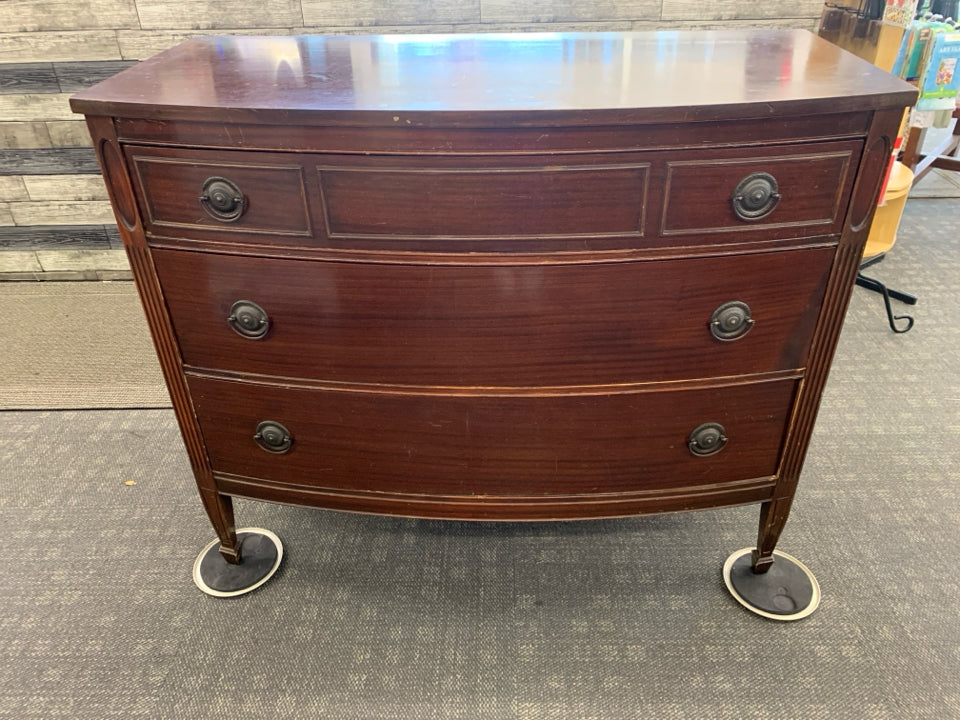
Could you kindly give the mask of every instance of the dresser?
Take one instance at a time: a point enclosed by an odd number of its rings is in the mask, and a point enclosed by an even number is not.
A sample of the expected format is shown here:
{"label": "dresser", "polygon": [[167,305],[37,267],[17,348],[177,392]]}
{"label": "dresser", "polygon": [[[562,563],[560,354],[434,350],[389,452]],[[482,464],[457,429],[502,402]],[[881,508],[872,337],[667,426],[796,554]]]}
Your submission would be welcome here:
{"label": "dresser", "polygon": [[[71,106],[87,119],[202,500],[218,537],[204,557],[221,575],[251,564],[265,535],[235,529],[232,497],[351,511],[435,518],[518,521],[611,517],[758,503],[759,539],[738,562],[749,582],[769,583],[771,569],[793,563],[774,550],[791,505],[863,247],[905,106],[914,102],[914,88],[804,31],[746,30],[713,32],[403,36],[203,37],[190,40],[72,97]],[[794,616],[801,600],[767,600],[772,615]]]}

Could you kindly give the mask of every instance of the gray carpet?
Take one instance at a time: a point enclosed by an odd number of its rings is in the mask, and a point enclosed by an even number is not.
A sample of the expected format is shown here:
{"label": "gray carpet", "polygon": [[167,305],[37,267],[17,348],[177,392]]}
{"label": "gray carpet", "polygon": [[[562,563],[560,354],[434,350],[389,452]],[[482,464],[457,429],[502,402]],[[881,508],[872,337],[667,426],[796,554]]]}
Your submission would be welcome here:
{"label": "gray carpet", "polygon": [[269,527],[285,541],[287,556],[277,578],[244,599],[216,600],[202,595],[189,580],[194,555],[211,539],[170,411],[11,412],[0,415],[0,510],[4,555],[0,589],[0,718],[329,718],[358,720],[436,718],[871,719],[960,718],[960,561],[958,469],[960,465],[960,323],[957,319],[960,249],[953,225],[960,201],[914,201],[908,208],[896,250],[874,273],[920,295],[915,329],[903,337],[889,333],[878,296],[857,289],[782,549],[806,562],[819,577],[825,600],[813,617],[783,625],[751,616],[727,595],[719,574],[724,557],[754,540],[756,507],[667,516],[560,524],[477,524],[381,518],[239,502],[240,524]]}

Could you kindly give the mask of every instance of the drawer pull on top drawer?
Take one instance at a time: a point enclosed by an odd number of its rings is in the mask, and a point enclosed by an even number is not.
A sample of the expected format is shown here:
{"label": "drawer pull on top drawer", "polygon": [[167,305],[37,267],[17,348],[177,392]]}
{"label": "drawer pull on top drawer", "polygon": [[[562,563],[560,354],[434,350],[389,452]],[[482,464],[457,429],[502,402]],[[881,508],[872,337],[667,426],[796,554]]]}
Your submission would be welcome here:
{"label": "drawer pull on top drawer", "polygon": [[233,182],[226,178],[214,176],[206,179],[203,184],[199,201],[204,210],[212,217],[223,222],[235,222],[241,217],[246,207],[246,199],[239,187]]}
{"label": "drawer pull on top drawer", "polygon": [[270,322],[267,313],[257,304],[247,300],[240,300],[231,305],[230,315],[227,319],[228,324],[237,334],[249,339],[263,339],[269,330]]}
{"label": "drawer pull on top drawer", "polygon": [[254,441],[264,450],[271,453],[279,454],[283,454],[289,451],[292,445],[292,438],[286,427],[279,423],[274,421],[263,421],[258,424],[255,435],[253,437]]}
{"label": "drawer pull on top drawer", "polygon": [[716,309],[710,319],[710,332],[715,338],[724,342],[730,342],[741,338],[751,330],[755,322],[751,317],[751,310],[746,303],[739,301],[732,301],[723,304]]}
{"label": "drawer pull on top drawer", "polygon": [[689,450],[693,455],[700,456],[706,456],[714,454],[718,452],[724,447],[728,440],[726,436],[724,427],[718,423],[705,423],[700,425],[691,432],[688,443]]}
{"label": "drawer pull on top drawer", "polygon": [[739,218],[746,221],[754,221],[767,216],[775,209],[781,198],[776,180],[772,175],[762,172],[756,172],[745,177],[736,187],[732,199],[734,211]]}

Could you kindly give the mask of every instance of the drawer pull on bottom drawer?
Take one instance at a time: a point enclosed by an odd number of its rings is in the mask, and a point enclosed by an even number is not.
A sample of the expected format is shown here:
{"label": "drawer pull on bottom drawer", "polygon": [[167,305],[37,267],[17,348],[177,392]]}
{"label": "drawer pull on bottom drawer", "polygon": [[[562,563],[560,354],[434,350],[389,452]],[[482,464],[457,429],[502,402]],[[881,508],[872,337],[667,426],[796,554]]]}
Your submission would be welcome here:
{"label": "drawer pull on bottom drawer", "polygon": [[728,439],[725,435],[725,430],[723,426],[718,423],[703,423],[693,430],[689,438],[688,446],[691,453],[697,456],[706,456],[714,454],[720,451],[725,445]]}
{"label": "drawer pull on bottom drawer", "polygon": [[710,332],[716,339],[727,342],[739,339],[748,333],[754,324],[749,306],[745,303],[740,301],[733,301],[722,304],[715,310],[710,319]]}
{"label": "drawer pull on bottom drawer", "polygon": [[262,339],[267,333],[270,326],[269,317],[262,307],[248,300],[239,300],[230,307],[230,314],[227,320],[228,324],[237,334],[249,339]]}
{"label": "drawer pull on bottom drawer", "polygon": [[265,451],[277,454],[282,454],[288,452],[292,445],[292,438],[286,427],[281,424],[274,421],[263,421],[258,424],[255,435],[253,437],[254,441]]}

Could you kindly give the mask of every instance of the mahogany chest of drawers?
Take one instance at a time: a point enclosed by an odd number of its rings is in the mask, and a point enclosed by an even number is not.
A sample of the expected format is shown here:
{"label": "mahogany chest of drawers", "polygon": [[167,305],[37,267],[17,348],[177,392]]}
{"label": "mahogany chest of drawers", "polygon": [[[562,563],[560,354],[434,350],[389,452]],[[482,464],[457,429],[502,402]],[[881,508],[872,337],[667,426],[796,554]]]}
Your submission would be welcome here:
{"label": "mahogany chest of drawers", "polygon": [[536,520],[599,517],[763,503],[752,572],[768,569],[795,490],[859,259],[910,87],[806,32],[740,32],[381,37],[196,38],[74,96],[73,109],[86,114],[199,488],[227,561],[242,560],[230,500],[235,496],[356,511],[442,518]]}

